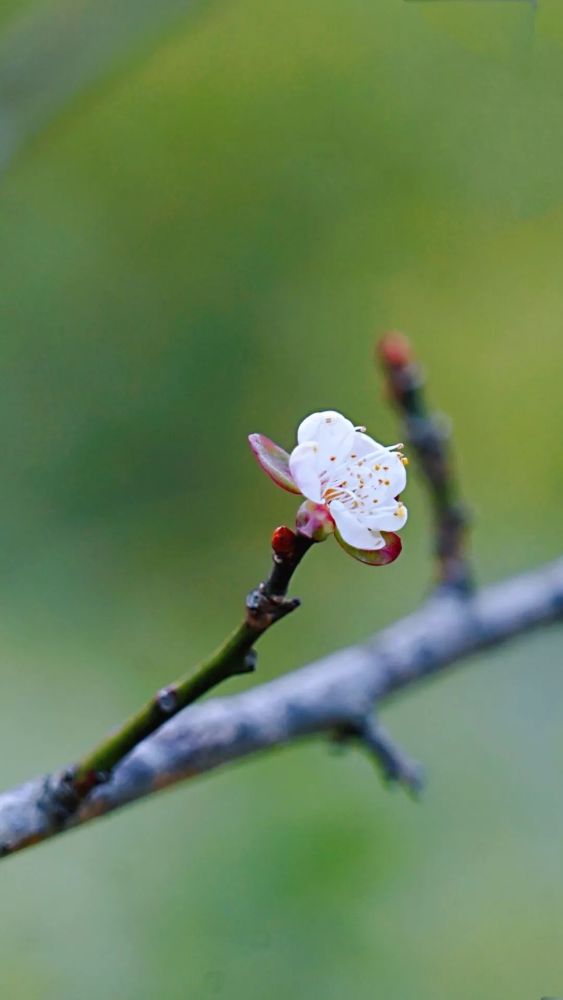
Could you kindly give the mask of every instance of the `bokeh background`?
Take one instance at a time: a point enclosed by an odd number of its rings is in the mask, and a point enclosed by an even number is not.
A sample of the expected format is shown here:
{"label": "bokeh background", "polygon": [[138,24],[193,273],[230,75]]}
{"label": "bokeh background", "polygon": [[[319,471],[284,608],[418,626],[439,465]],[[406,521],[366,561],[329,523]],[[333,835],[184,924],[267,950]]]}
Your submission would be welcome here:
{"label": "bokeh background", "polygon": [[[298,419],[315,408],[339,408],[389,442],[399,435],[371,361],[374,335],[392,326],[410,332],[430,376],[430,398],[454,420],[462,479],[476,514],[474,548],[481,581],[536,565],[562,547],[563,9],[559,1],[438,3],[403,0],[216,0],[69,4],[4,0],[0,6],[0,458],[0,659],[2,672],[0,782],[5,787],[78,756],[157,688],[197,661],[238,620],[242,596],[267,570],[270,529],[293,516],[294,500],[271,485],[251,459],[245,435],[258,429],[290,447]],[[354,751],[335,756],[320,741],[271,754],[181,787],[9,861],[0,872],[0,985],[9,1000],[285,999],[364,1000],[534,998],[563,994],[563,765],[561,633],[554,629],[526,639],[401,698],[383,713],[394,735],[429,768],[429,789],[419,805],[384,789],[368,760]],[[386,571],[362,568],[329,543],[307,560],[294,584],[304,606],[261,645],[260,676],[230,682],[231,692],[272,677],[363,636],[415,607],[431,580],[429,519],[424,495],[411,477],[404,557]]]}

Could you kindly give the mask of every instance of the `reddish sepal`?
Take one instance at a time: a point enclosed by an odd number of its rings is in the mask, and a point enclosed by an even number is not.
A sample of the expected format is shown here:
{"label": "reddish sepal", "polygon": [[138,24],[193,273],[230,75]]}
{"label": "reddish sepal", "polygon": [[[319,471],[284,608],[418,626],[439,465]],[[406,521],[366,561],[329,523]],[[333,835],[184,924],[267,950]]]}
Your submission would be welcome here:
{"label": "reddish sepal", "polygon": [[347,553],[357,560],[365,564],[372,566],[382,566],[387,565],[395,561],[401,553],[402,549],[402,545],[400,537],[395,532],[381,532],[385,542],[385,546],[376,550],[365,550],[356,548],[347,544],[337,530],[335,536],[338,542]]}
{"label": "reddish sepal", "polygon": [[294,481],[289,468],[289,456],[287,452],[264,435],[256,433],[249,435],[248,440],[251,448],[258,462],[263,469],[277,485],[289,492],[300,495],[301,492]]}

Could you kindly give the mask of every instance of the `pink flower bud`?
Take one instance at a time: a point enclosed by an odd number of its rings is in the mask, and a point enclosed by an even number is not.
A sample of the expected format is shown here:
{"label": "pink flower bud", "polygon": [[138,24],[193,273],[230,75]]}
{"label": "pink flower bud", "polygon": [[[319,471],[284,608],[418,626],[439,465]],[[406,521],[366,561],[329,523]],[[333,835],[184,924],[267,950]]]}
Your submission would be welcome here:
{"label": "pink flower bud", "polygon": [[296,516],[296,528],[299,533],[317,542],[323,541],[331,535],[334,531],[335,526],[334,521],[326,505],[316,503],[312,501],[307,500],[300,506]]}

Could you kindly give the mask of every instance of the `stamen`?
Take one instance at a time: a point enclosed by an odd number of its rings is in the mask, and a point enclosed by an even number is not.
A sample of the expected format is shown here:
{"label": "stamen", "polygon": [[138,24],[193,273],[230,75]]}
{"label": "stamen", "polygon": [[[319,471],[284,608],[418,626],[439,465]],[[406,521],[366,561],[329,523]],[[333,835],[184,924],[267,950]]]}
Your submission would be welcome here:
{"label": "stamen", "polygon": [[342,488],[328,487],[323,494],[323,500],[328,504],[337,499],[343,503],[355,501],[355,494],[350,490]]}

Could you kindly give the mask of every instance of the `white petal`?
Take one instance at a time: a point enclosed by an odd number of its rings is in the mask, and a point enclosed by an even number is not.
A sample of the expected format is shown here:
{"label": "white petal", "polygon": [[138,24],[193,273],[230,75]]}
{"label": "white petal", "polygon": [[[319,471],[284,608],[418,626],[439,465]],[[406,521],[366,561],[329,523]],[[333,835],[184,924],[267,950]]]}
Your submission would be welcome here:
{"label": "white petal", "polygon": [[375,463],[381,465],[381,470],[377,475],[385,480],[385,488],[388,489],[392,497],[397,497],[405,489],[407,477],[405,467],[398,455],[394,452],[387,452],[382,459]]}
{"label": "white petal", "polygon": [[404,504],[399,502],[385,507],[376,511],[369,516],[368,523],[374,529],[380,531],[399,531],[405,525],[408,515],[408,511]]}
{"label": "white petal", "polygon": [[385,447],[363,432],[356,431],[355,434],[351,450],[354,456],[355,457],[360,458],[369,453],[374,453],[384,451]]}
{"label": "white petal", "polygon": [[340,501],[335,501],[330,504],[330,512],[334,519],[338,530],[345,542],[356,548],[367,550],[373,550],[383,547],[384,541],[377,528],[370,529],[365,520],[361,520]]}
{"label": "white petal", "polygon": [[332,446],[342,452],[344,444],[347,452],[351,447],[355,432],[353,423],[335,410],[325,410],[320,413],[312,413],[310,417],[306,417],[299,426],[297,433],[297,442],[302,445],[305,441],[315,441],[323,447]]}
{"label": "white petal", "polygon": [[317,471],[325,487],[330,482],[341,478],[338,470],[348,460],[355,434],[354,426],[349,420],[334,411],[326,411],[319,414],[315,414],[305,420],[299,429],[299,439],[304,434],[314,433],[314,438],[308,439],[315,442],[318,448],[317,461]]}
{"label": "white petal", "polygon": [[[369,489],[378,491],[378,497],[388,496],[390,500],[383,500],[386,505],[404,490],[406,484],[406,469],[397,453],[389,450],[368,439],[374,446],[362,456],[356,449],[368,447],[365,441],[358,442],[358,438],[365,438],[364,435],[356,434],[352,455],[359,456],[350,462],[348,470],[351,477],[365,480]],[[381,449],[376,452],[376,448]]]}
{"label": "white petal", "polygon": [[317,470],[318,454],[318,446],[313,442],[307,442],[296,446],[289,458],[289,466],[291,474],[298,487],[306,498],[315,502],[321,502],[321,481]]}

